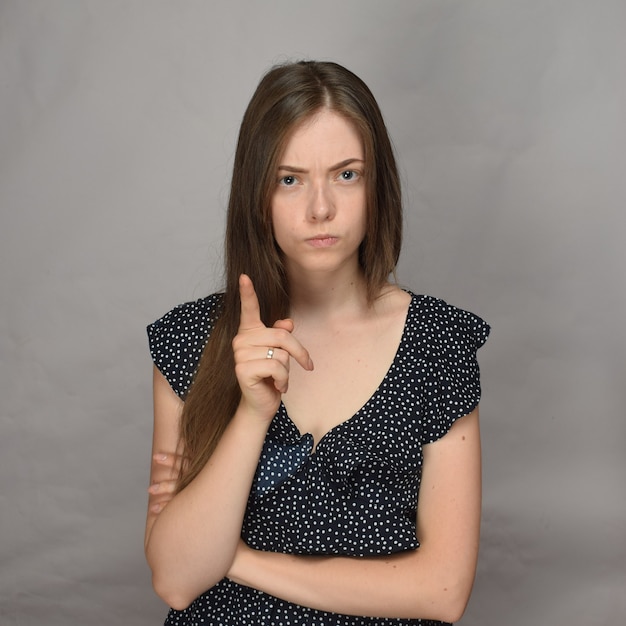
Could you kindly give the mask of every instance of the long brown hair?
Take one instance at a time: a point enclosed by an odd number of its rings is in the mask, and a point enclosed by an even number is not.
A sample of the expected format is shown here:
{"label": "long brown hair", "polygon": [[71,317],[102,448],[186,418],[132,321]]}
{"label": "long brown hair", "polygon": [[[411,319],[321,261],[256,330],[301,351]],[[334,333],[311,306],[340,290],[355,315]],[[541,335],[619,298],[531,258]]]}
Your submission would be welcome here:
{"label": "long brown hair", "polygon": [[181,439],[188,462],[181,472],[178,489],[182,489],[192,481],[206,463],[235,412],[241,396],[235,375],[231,342],[238,330],[240,314],[238,282],[241,273],[251,276],[259,301],[262,321],[269,326],[289,314],[289,286],[279,250],[272,234],[271,205],[280,157],[294,129],[324,107],[337,112],[355,125],[364,146],[367,207],[367,230],[359,251],[359,261],[366,281],[368,300],[372,303],[396,266],[400,251],[402,232],[402,213],[400,184],[393,150],[380,110],[370,90],[360,78],[340,65],[330,62],[302,61],[274,67],[261,80],[244,114],[235,155],[228,210],[225,243],[225,288],[220,316],[207,343],[193,383],[185,400],[181,421]]}

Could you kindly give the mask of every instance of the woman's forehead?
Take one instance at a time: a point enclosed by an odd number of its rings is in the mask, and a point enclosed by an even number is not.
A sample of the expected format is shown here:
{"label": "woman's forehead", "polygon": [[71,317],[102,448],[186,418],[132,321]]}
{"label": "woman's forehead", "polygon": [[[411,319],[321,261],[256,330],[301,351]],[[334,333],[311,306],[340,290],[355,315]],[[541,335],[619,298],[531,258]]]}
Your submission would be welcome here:
{"label": "woman's forehead", "polygon": [[322,109],[298,125],[288,137],[280,160],[280,164],[298,165],[305,162],[318,159],[329,160],[336,163],[350,158],[363,160],[364,156],[363,144],[359,133],[353,122],[341,114],[329,109]]}

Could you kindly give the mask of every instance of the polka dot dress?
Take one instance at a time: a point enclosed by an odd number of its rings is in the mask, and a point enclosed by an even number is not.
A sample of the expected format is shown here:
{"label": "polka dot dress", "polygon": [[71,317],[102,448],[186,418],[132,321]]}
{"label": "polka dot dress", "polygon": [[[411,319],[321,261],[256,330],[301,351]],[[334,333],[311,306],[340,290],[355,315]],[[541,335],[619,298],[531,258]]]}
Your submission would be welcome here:
{"label": "polka dot dress", "polygon": [[[422,446],[443,437],[456,419],[473,411],[480,398],[479,369],[475,354],[489,335],[489,326],[477,316],[430,297],[412,295],[401,343],[390,368],[375,393],[356,414],[327,433],[313,450],[313,436],[300,433],[281,403],[268,431],[249,497],[241,536],[252,548],[296,554],[367,556],[386,555],[420,547],[416,534],[416,518],[423,457]],[[224,579],[182,611],[171,610],[165,625],[283,626],[442,625],[436,621],[356,617],[324,612],[299,606]],[[148,328],[151,353],[155,363],[178,395],[184,398],[221,305],[219,294],[177,307]]]}

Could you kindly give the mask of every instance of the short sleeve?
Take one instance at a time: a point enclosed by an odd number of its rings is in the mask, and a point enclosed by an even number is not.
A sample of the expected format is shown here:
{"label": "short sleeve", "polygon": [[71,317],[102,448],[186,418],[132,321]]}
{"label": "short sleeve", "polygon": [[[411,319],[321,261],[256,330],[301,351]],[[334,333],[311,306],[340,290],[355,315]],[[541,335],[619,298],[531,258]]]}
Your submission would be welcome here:
{"label": "short sleeve", "polygon": [[490,333],[490,326],[477,315],[451,306],[440,300],[431,299],[428,307],[429,345],[428,354],[424,364],[424,375],[421,392],[421,438],[423,444],[432,443],[445,435],[457,419],[472,412],[479,403],[481,395],[480,372],[477,356],[478,349],[484,344]]}
{"label": "short sleeve", "polygon": [[155,365],[164,376],[177,395],[184,399],[191,385],[205,346],[221,310],[222,299],[220,294],[215,294],[209,297],[177,306],[161,318],[148,326],[147,330],[150,352]]}

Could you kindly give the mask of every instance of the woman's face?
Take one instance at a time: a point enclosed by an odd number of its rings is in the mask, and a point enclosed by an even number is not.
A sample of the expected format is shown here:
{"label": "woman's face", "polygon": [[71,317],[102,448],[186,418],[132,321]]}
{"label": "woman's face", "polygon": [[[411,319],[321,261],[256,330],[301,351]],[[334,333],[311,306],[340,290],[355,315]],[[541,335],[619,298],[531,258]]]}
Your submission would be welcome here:
{"label": "woman's face", "polygon": [[271,208],[274,237],[283,254],[288,272],[330,272],[342,270],[358,271],[358,250],[366,232],[366,195],[364,151],[360,137],[353,124],[340,115],[327,109],[323,109],[296,129],[290,138],[279,162]]}

